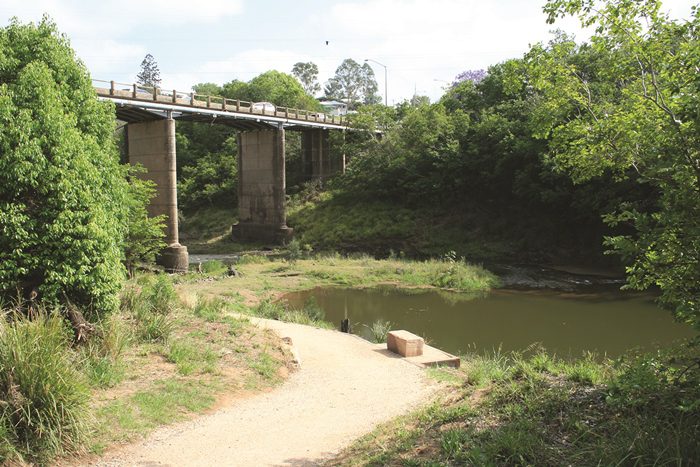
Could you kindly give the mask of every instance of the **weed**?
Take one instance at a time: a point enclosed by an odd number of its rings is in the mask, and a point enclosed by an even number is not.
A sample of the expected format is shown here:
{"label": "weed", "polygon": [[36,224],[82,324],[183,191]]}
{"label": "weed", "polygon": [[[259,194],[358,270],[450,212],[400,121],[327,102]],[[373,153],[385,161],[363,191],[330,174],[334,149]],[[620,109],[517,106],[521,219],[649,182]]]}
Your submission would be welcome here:
{"label": "weed", "polygon": [[[6,433],[5,441],[0,441],[0,449],[21,454],[25,458],[42,463],[54,455],[77,450],[85,438],[87,426],[86,420],[89,396],[88,385],[73,363],[73,356],[69,344],[69,335],[62,319],[58,314],[43,314],[31,321],[18,317],[11,324],[0,319],[0,423],[0,429]],[[6,446],[8,438],[14,445],[14,449]]]}
{"label": "weed", "polygon": [[374,321],[371,325],[367,327],[370,333],[370,338],[371,342],[378,343],[382,343],[386,342],[387,336],[393,325],[390,321],[387,321],[379,319],[379,320]]}
{"label": "weed", "polygon": [[[559,360],[541,350],[529,358],[497,352],[489,356],[474,355],[463,358],[464,368],[450,374],[462,378],[461,384],[452,383],[451,397],[414,414],[372,443],[360,443],[341,456],[342,460],[360,457],[365,464],[379,461],[384,465],[428,465],[412,447],[419,443],[433,454],[429,462],[441,465],[691,465],[700,457],[700,401],[700,367],[697,349],[687,348],[679,352],[626,358],[617,363],[598,361],[591,354],[573,362]],[[411,445],[405,444],[405,426],[411,426],[414,440]],[[476,392],[477,387],[488,388]]]}

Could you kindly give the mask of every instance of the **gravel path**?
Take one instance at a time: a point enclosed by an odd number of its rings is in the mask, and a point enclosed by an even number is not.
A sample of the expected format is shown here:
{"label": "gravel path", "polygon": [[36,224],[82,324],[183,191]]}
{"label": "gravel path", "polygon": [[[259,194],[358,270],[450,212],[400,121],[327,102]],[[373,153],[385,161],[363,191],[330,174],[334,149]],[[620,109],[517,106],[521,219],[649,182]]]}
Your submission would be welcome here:
{"label": "gravel path", "polygon": [[372,430],[376,425],[429,401],[437,389],[437,385],[426,377],[424,371],[355,336],[298,325],[259,319],[260,325],[272,328],[283,337],[290,337],[301,364],[301,369],[293,373],[283,385],[273,391],[235,402],[231,406],[192,421],[159,430],[144,441],[118,450],[97,462],[98,466],[261,466],[266,465],[299,466],[315,465],[334,454],[360,436]]}

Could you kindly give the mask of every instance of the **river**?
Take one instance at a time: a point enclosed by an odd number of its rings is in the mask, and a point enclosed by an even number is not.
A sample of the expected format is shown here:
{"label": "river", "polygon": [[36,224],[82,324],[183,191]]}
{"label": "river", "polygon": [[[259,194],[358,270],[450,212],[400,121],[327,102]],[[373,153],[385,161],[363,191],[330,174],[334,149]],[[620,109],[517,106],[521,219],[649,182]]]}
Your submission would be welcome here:
{"label": "river", "polygon": [[455,354],[460,354],[471,351],[487,352],[499,349],[506,352],[527,350],[533,343],[539,343],[549,351],[566,358],[581,356],[585,351],[615,357],[631,349],[649,350],[676,342],[697,334],[688,326],[674,321],[669,311],[658,309],[650,295],[620,292],[618,284],[588,284],[575,290],[529,289],[497,289],[485,296],[479,297],[436,291],[403,290],[392,288],[368,289],[320,288],[286,295],[285,299],[292,307],[301,308],[312,296],[324,311],[326,320],[338,325],[345,316],[350,320],[352,332],[367,337],[369,325],[377,320],[391,321],[393,329],[405,329],[422,336],[432,345]]}

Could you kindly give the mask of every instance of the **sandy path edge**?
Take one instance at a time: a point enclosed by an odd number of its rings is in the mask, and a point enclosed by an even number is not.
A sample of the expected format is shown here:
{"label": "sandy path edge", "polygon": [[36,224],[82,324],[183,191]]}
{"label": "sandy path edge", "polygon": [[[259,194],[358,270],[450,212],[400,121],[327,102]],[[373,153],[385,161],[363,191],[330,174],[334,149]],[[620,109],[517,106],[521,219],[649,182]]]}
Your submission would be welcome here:
{"label": "sandy path edge", "polygon": [[255,318],[255,324],[275,330],[281,337],[290,337],[301,362],[301,369],[293,374],[284,384],[275,390],[238,401],[212,414],[158,430],[141,442],[123,447],[87,465],[102,466],[260,466],[264,465],[291,466],[317,465],[378,425],[432,400],[440,386],[426,376],[423,370],[356,336],[300,325]]}

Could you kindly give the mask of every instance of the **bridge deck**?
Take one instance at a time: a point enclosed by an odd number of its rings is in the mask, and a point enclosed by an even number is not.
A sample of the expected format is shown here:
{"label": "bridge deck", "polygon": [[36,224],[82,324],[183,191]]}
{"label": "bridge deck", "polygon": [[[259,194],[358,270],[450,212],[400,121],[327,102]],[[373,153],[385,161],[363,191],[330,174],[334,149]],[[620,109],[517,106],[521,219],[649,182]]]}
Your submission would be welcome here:
{"label": "bridge deck", "polygon": [[99,98],[112,101],[117,105],[117,114],[120,119],[129,122],[135,122],[162,119],[171,111],[175,119],[195,121],[214,122],[229,125],[243,130],[265,128],[282,125],[290,129],[317,128],[338,129],[347,129],[347,123],[344,117],[305,110],[274,106],[267,104],[228,99],[221,97],[162,90],[157,88],[147,88],[142,86],[92,80]]}

